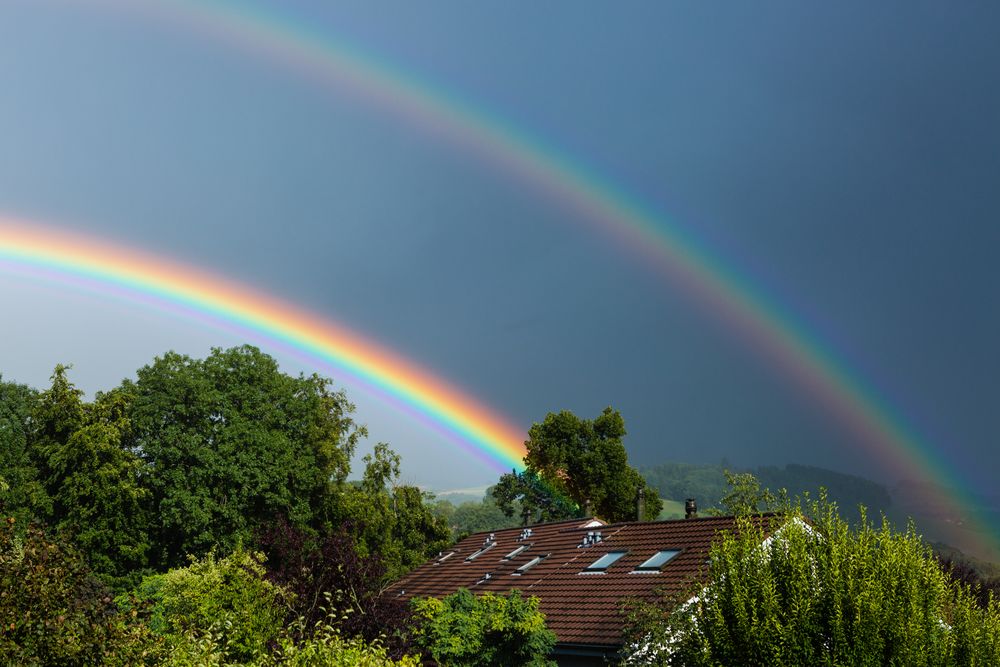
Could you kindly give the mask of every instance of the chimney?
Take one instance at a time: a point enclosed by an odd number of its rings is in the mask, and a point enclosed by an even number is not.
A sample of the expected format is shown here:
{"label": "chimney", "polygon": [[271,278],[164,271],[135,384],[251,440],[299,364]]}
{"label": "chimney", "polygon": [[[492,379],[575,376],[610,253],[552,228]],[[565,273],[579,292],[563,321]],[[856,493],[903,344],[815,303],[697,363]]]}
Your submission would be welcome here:
{"label": "chimney", "polygon": [[685,518],[688,519],[697,518],[697,506],[695,498],[688,498],[685,502]]}
{"label": "chimney", "polygon": [[589,498],[584,501],[584,516],[588,518],[592,516],[591,504],[591,500]]}
{"label": "chimney", "polygon": [[637,521],[644,521],[644,511],[645,507],[644,498],[644,489],[640,487],[637,496]]}

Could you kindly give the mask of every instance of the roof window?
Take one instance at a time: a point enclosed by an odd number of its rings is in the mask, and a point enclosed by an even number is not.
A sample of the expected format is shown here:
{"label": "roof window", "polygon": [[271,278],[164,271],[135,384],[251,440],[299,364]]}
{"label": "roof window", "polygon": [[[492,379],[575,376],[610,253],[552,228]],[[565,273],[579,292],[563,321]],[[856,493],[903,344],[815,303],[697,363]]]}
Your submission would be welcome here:
{"label": "roof window", "polygon": [[509,553],[504,556],[504,560],[510,560],[521,554],[531,546],[531,543],[519,546]]}
{"label": "roof window", "polygon": [[538,556],[521,566],[516,569],[515,572],[511,573],[514,576],[519,576],[530,569],[549,556],[549,553],[544,555]]}
{"label": "roof window", "polygon": [[435,563],[439,564],[443,562],[453,556],[457,552],[453,551],[443,554],[439,554],[439,557]]}
{"label": "roof window", "polygon": [[465,560],[467,561],[471,561],[486,552],[493,548],[496,544],[496,542],[489,542],[484,546],[480,549],[468,556]]}
{"label": "roof window", "polygon": [[661,571],[664,565],[666,564],[680,553],[680,550],[660,550],[633,571],[638,573],[647,572],[655,573]]}
{"label": "roof window", "polygon": [[590,565],[584,569],[582,573],[602,573],[607,570],[610,566],[616,562],[628,552],[625,551],[613,551],[603,555]]}

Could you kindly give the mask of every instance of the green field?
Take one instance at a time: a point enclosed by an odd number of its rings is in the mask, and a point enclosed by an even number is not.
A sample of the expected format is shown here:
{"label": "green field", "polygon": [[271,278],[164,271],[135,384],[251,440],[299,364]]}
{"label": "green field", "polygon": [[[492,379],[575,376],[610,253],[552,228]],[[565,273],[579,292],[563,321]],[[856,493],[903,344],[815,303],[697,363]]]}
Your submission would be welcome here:
{"label": "green field", "polygon": [[683,518],[685,513],[684,502],[680,501],[671,500],[660,498],[663,503],[663,508],[657,518],[661,520],[666,519],[676,519]]}

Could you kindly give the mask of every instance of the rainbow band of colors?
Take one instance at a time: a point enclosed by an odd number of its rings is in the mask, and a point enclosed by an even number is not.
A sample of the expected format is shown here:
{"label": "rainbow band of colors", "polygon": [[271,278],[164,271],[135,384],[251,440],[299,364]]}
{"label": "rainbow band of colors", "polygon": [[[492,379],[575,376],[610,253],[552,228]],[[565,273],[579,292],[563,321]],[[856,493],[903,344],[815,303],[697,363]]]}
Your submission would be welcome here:
{"label": "rainbow band of colors", "polygon": [[270,296],[200,270],[137,251],[52,229],[0,217],[0,269],[70,284],[83,289],[139,301],[211,323],[251,339],[292,354],[314,366],[339,370],[442,432],[499,471],[522,467],[524,432],[451,384],[395,353],[366,340],[346,328]]}
{"label": "rainbow band of colors", "polygon": [[[288,14],[279,14],[250,2],[225,2],[206,0],[100,0],[103,5],[174,22],[264,57],[267,61],[291,68],[296,74],[344,92],[475,153],[579,214],[578,220],[602,231],[633,251],[734,330],[813,397],[849,431],[857,436],[881,463],[901,477],[927,481],[951,489],[937,499],[965,516],[971,501],[961,489],[968,487],[936,446],[918,434],[816,337],[740,275],[714,258],[677,227],[589,170],[507,123],[366,54]],[[1000,550],[997,531],[990,529],[991,547]]]}

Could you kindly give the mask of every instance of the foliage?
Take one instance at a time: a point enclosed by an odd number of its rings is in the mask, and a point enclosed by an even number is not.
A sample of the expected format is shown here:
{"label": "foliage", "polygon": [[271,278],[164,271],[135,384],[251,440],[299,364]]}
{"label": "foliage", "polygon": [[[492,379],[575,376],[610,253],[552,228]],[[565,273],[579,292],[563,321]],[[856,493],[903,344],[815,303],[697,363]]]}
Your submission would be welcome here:
{"label": "foliage", "polygon": [[726,514],[737,516],[744,516],[769,510],[777,499],[768,489],[762,489],[760,484],[754,475],[750,473],[735,473],[725,470],[724,472],[729,488],[728,492],[721,498],[720,502]]}
{"label": "foliage", "polygon": [[439,663],[453,667],[524,665],[552,665],[547,658],[555,643],[557,636],[545,627],[544,615],[538,610],[538,598],[524,598],[518,590],[512,590],[506,597],[488,593],[482,596],[475,596],[466,589],[461,590],[443,599],[417,598],[412,602],[418,621],[416,640],[430,657]]}
{"label": "foliage", "polygon": [[[826,488],[830,499],[851,512],[860,504],[876,510],[888,511],[892,504],[892,499],[887,489],[878,483],[856,476],[812,466],[790,464],[782,467],[764,466],[742,471],[751,473],[759,480],[761,487],[774,490],[785,489],[791,498],[819,488]],[[724,461],[717,465],[701,465],[671,462],[640,469],[643,478],[665,498],[683,502],[686,498],[696,498],[702,511],[721,507],[721,500],[730,489],[724,472],[732,467]]]}
{"label": "foliage", "polygon": [[48,460],[57,530],[65,532],[86,555],[92,567],[110,581],[121,580],[144,567],[149,546],[147,509],[144,503],[150,492],[141,485],[142,462],[135,454],[122,446],[122,441],[130,426],[125,413],[128,399],[116,391],[99,397],[96,403],[85,406],[83,422],[68,437],[65,443],[51,446]]}
{"label": "foliage", "polygon": [[[656,491],[648,487],[635,469],[628,465],[627,454],[622,441],[626,433],[623,420],[619,412],[608,407],[594,420],[581,419],[569,411],[548,414],[543,422],[532,424],[527,442],[526,471],[538,478],[513,473],[504,475],[494,491],[498,503],[509,517],[512,512],[511,502],[516,498],[521,500],[525,512],[539,503],[544,513],[546,493],[551,498],[550,506],[555,506],[566,497],[582,509],[589,503],[595,515],[612,522],[637,519],[637,500],[642,496],[644,503],[643,519],[652,520],[659,516],[662,504]],[[541,497],[536,502],[535,493]]]}
{"label": "foliage", "polygon": [[332,613],[326,622],[319,622],[311,629],[304,627],[301,619],[293,629],[292,635],[300,635],[308,638],[303,641],[296,642],[286,637],[282,641],[276,659],[279,664],[295,667],[312,667],[318,665],[333,667],[418,667],[421,663],[417,657],[404,655],[398,658],[393,658],[390,651],[377,639],[369,642],[359,637],[344,637],[338,628]]}
{"label": "foliage", "polygon": [[217,544],[229,550],[280,513],[299,525],[318,524],[329,499],[346,478],[355,444],[365,431],[349,418],[353,408],[342,393],[329,391],[329,381],[316,375],[295,378],[280,372],[273,358],[248,345],[227,350],[215,349],[205,361],[170,352],[138,371],[136,383],[126,382],[120,390],[132,398],[128,414],[132,427],[129,448],[144,458],[153,511],[158,521],[154,537],[153,566],[179,565],[187,553],[201,554]]}
{"label": "foliage", "polygon": [[15,519],[9,518],[0,524],[0,626],[0,663],[23,665],[91,665],[95,664],[134,665],[155,663],[160,655],[160,644],[136,615],[118,613],[108,590],[91,575],[83,558],[75,549],[46,537],[40,529],[29,526],[20,536],[15,529]]}
{"label": "foliage", "polygon": [[283,589],[265,579],[262,555],[239,549],[227,557],[218,560],[212,552],[201,559],[193,559],[189,566],[146,578],[137,592],[136,599],[152,603],[152,630],[164,637],[178,656],[218,653],[226,662],[247,662],[267,653],[271,645],[279,636],[286,611],[287,595]]}
{"label": "foliage", "polygon": [[530,469],[518,473],[515,469],[510,473],[504,473],[490,491],[496,505],[507,518],[511,517],[519,510],[522,525],[555,521],[583,516],[585,510],[557,488],[543,481],[537,472]]}
{"label": "foliage", "polygon": [[344,525],[318,538],[311,537],[304,531],[280,518],[258,536],[258,543],[268,556],[268,579],[291,593],[290,618],[306,630],[331,626],[348,637],[360,637],[367,641],[382,640],[392,656],[401,657],[408,648],[407,628],[411,614],[406,604],[399,599],[382,597],[383,584],[387,583],[386,569],[378,554],[359,556],[352,534],[356,533],[352,525]]}
{"label": "foliage", "polygon": [[0,376],[0,479],[4,480],[0,487],[0,507],[6,515],[16,517],[19,523],[25,525],[31,521],[40,521],[51,513],[51,500],[48,496],[39,466],[40,461],[31,455],[30,443],[32,410],[37,398],[37,392],[23,384],[4,382]]}
{"label": "foliage", "polygon": [[361,484],[346,486],[336,499],[336,508],[332,513],[340,524],[348,523],[355,527],[358,547],[362,555],[377,554],[385,567],[387,579],[395,579],[422,563],[449,544],[451,535],[447,525],[433,513],[428,503],[429,498],[418,487],[398,484],[401,458],[382,442],[375,446],[373,453],[364,457],[366,465]]}
{"label": "foliage", "polygon": [[463,502],[456,507],[450,500],[437,500],[431,508],[433,513],[450,527],[452,535],[452,541],[456,541],[472,533],[498,530],[522,525],[522,519],[512,517],[519,513],[520,506],[517,501],[511,503],[512,511],[510,516],[506,516],[498,505],[492,493],[492,487],[485,497],[478,502],[469,501]]}
{"label": "foliage", "polygon": [[651,607],[638,602],[632,607],[630,634],[635,641],[629,655],[631,664],[717,665],[721,664],[978,665],[1000,664],[1000,605],[993,599],[985,609],[977,606],[968,589],[948,579],[913,528],[897,533],[885,520],[876,528],[863,512],[854,531],[839,515],[837,506],[823,498],[808,505],[810,520],[790,510],[769,539],[760,524],[745,516],[737,519],[736,530],[725,533],[713,546],[705,585],[691,590],[689,603],[676,598]]}

